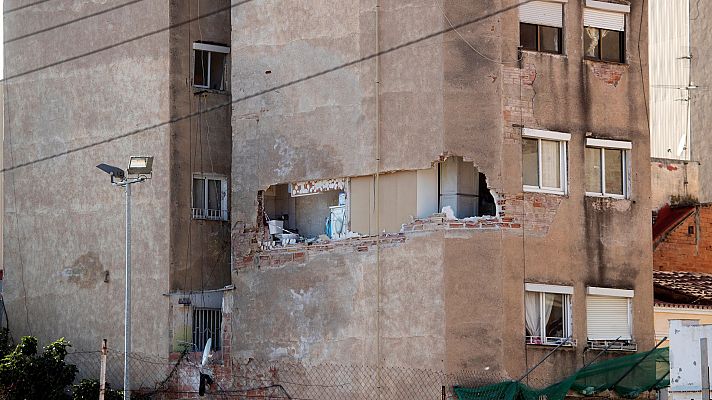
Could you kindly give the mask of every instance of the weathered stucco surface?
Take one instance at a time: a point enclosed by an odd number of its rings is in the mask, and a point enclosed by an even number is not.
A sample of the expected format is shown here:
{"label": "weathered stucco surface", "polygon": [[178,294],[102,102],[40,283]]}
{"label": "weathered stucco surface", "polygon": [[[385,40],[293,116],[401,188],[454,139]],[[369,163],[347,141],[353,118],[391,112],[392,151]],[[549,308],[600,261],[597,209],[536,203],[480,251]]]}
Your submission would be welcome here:
{"label": "weathered stucco surface", "polygon": [[[376,270],[382,270],[381,356],[383,364],[452,370],[488,368],[516,376],[534,364],[551,349],[524,346],[524,282],[573,285],[573,332],[579,346],[559,353],[536,372],[546,378],[554,365],[581,366],[586,346],[585,287],[590,286],[635,289],[633,335],[641,350],[653,346],[649,148],[644,89],[647,84],[646,16],[642,1],[633,1],[628,19],[626,65],[582,61],[581,2],[566,2],[565,55],[518,52],[518,13],[513,10],[482,19],[516,1],[442,2],[453,24],[479,20],[458,30],[478,50],[477,54],[454,32],[434,36],[385,53],[380,59],[380,89],[376,72],[376,29],[378,25],[381,51],[449,27],[437,3],[424,0],[382,1],[377,25],[376,1],[360,1],[299,3],[275,1],[239,6],[232,13],[233,150],[232,189],[234,280],[236,287],[233,355],[238,358],[293,358],[310,363],[327,361],[374,364],[377,356]],[[501,220],[480,225],[427,223],[392,240],[388,235],[378,251],[375,238],[283,251],[260,251],[254,234],[260,222],[256,192],[277,183],[373,174],[379,172],[428,168],[443,154],[457,155],[473,161],[497,195]],[[521,126],[570,133],[567,196],[522,193],[521,163]],[[583,157],[586,137],[631,140],[632,193],[629,200],[584,197]],[[376,91],[380,102],[380,120],[376,118]]]}
{"label": "weathered stucco surface", "polygon": [[230,13],[228,0],[198,1],[172,0],[170,9],[171,17],[170,43],[171,55],[170,69],[171,101],[171,117],[178,118],[194,114],[196,116],[171,124],[171,234],[170,257],[171,269],[170,284],[171,292],[196,291],[220,288],[230,283],[230,234],[229,222],[193,219],[191,214],[193,174],[204,173],[229,178],[231,161],[230,96],[229,91],[207,90],[193,87],[193,43],[199,41],[230,46]]}
{"label": "weathered stucco surface", "polygon": [[[123,343],[124,295],[124,191],[110,184],[108,175],[95,168],[100,162],[125,167],[131,155],[155,156],[153,179],[133,187],[133,345],[135,351],[166,355],[168,348],[168,300],[161,294],[168,291],[169,255],[169,126],[163,126],[114,141],[109,140],[136,129],[156,124],[170,119],[168,70],[169,66],[168,32],[161,32],[92,54],[95,50],[146,34],[169,23],[168,5],[163,2],[138,2],[92,18],[87,16],[128,1],[105,2],[60,0],[42,3],[5,14],[5,119],[4,168],[25,163],[31,164],[5,172],[4,252],[5,272],[4,296],[13,336],[37,335],[42,343],[65,336],[79,350],[97,350],[103,337],[115,348]],[[8,0],[3,6],[8,10],[29,2]],[[41,33],[32,33],[67,22],[64,26]],[[92,145],[85,150],[71,152],[78,147]],[[68,154],[32,162],[64,152]],[[13,41],[23,34],[29,37]]]}
{"label": "weathered stucco surface", "polygon": [[709,87],[712,83],[712,67],[708,62],[712,57],[712,50],[708,44],[712,38],[712,25],[709,17],[712,13],[712,3],[702,1],[692,7],[690,21],[690,44],[692,57],[690,67],[692,83],[701,89],[691,90],[691,108],[690,112],[691,132],[691,159],[700,162],[699,178],[700,182],[700,201],[705,203],[712,202],[712,165],[708,161],[710,152],[712,152],[712,143],[709,136],[709,110],[712,105],[712,93],[704,89]]}

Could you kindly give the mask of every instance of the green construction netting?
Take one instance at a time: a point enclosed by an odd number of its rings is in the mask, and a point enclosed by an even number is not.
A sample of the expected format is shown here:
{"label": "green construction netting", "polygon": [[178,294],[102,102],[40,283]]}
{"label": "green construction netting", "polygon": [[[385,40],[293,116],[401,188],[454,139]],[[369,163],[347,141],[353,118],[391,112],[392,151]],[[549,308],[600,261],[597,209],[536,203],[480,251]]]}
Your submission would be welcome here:
{"label": "green construction netting", "polygon": [[669,348],[659,348],[646,352],[634,354],[594,363],[583,368],[559,382],[541,389],[534,389],[517,381],[508,381],[486,386],[474,388],[464,388],[458,387],[454,389],[459,400],[563,400],[570,389],[582,394],[590,396],[608,390],[613,390],[621,397],[634,398],[647,391],[660,389],[669,386]]}

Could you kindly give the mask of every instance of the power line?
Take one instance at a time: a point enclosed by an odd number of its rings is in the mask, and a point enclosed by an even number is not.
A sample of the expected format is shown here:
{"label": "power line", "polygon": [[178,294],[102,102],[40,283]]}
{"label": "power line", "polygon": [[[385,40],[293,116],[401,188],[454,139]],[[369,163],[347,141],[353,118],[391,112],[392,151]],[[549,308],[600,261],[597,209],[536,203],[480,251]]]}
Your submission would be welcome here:
{"label": "power line", "polygon": [[202,15],[161,28],[127,39],[83,53],[38,67],[23,71],[13,75],[5,76],[1,81],[3,82],[27,75],[86,57],[92,55],[142,39],[194,22],[199,20],[231,9],[255,1],[253,0],[244,0],[226,7],[222,7]]}
{"label": "power line", "polygon": [[[431,33],[402,43],[378,52],[322,70],[318,72],[244,96],[203,109],[140,128],[112,137],[22,163],[1,169],[0,173],[4,173],[85,150],[142,133],[191,118],[204,113],[209,113],[216,110],[270,93],[332,73],[396,51],[436,37],[443,34],[487,19],[502,13],[515,9],[524,4],[535,0],[527,0],[522,2],[464,22]],[[244,4],[254,0],[245,0],[237,4]],[[5,79],[11,79],[19,75],[15,75]]]}
{"label": "power line", "polygon": [[4,15],[7,15],[11,13],[37,5],[51,1],[52,0],[41,0],[36,2],[27,4],[13,8],[4,10]]}
{"label": "power line", "polygon": [[133,0],[126,3],[121,4],[117,6],[112,7],[68,21],[52,26],[35,31],[27,34],[21,35],[4,40],[4,45],[20,40],[56,29],[70,25],[74,23],[89,19],[93,17],[111,12],[121,8],[141,2],[146,0]]}

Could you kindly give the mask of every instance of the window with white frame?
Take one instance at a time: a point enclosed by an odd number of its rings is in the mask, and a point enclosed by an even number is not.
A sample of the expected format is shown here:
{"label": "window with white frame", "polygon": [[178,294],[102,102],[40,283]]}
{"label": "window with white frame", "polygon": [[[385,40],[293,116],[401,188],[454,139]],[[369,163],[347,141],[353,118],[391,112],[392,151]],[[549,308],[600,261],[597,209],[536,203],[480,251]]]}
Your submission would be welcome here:
{"label": "window with white frame", "polygon": [[631,301],[634,295],[634,290],[629,290],[595,287],[588,287],[586,304],[587,314],[587,336],[589,341],[632,341],[632,312]]}
{"label": "window with white frame", "polygon": [[567,143],[570,139],[570,134],[566,133],[524,128],[522,134],[522,174],[524,191],[540,191],[561,194],[565,194],[567,189]]}
{"label": "window with white frame", "polygon": [[562,344],[573,344],[571,337],[572,330],[571,323],[571,297],[573,293],[573,287],[530,283],[525,283],[525,331],[527,344],[557,345]]}
{"label": "window with white frame", "polygon": [[631,142],[623,141],[596,139],[588,138],[586,142],[585,155],[585,183],[587,195],[627,198],[629,197],[630,174],[629,169],[629,153],[632,148]]}
{"label": "window with white frame", "polygon": [[584,33],[584,55],[586,59],[623,63],[625,62],[625,22],[626,14],[630,12],[630,6],[611,2],[596,0],[586,0],[586,6],[583,13]]}
{"label": "window with white frame", "polygon": [[193,86],[200,88],[210,89],[223,91],[227,90],[226,73],[227,59],[231,48],[224,46],[197,42],[193,43],[194,57],[193,80]]}
{"label": "window with white frame", "polygon": [[222,220],[226,222],[228,218],[227,205],[227,180],[224,176],[200,174],[194,174],[193,178],[192,215],[194,219]]}

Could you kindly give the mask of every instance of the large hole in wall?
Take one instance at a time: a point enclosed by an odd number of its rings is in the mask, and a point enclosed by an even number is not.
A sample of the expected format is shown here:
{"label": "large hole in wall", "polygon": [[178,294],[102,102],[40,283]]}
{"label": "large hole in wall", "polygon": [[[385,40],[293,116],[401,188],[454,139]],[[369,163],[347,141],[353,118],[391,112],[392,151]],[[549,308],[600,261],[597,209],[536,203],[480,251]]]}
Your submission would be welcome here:
{"label": "large hole in wall", "polygon": [[413,217],[426,218],[436,213],[444,212],[452,218],[462,219],[489,215],[496,216],[496,205],[495,200],[487,186],[486,177],[470,162],[463,161],[462,157],[450,157],[428,169],[400,171],[382,174],[378,178],[378,202],[379,210],[376,210],[375,176],[351,177],[349,187],[349,227],[352,232],[371,235],[381,232],[400,232],[403,224],[409,223]]}
{"label": "large hole in wall", "polygon": [[311,243],[321,240],[334,239],[345,237],[348,229],[345,179],[334,180],[314,181],[291,184],[280,184],[271,186],[265,191],[261,193],[261,203],[265,233],[263,245],[268,247],[272,246],[293,244],[302,242]]}
{"label": "large hole in wall", "polygon": [[497,215],[495,199],[487,186],[486,177],[470,162],[465,161],[460,157],[450,157],[428,169],[399,171],[367,176],[308,181],[289,184],[277,184],[260,193],[264,227],[263,246],[268,247],[300,243],[312,243],[327,240],[335,240],[363,235],[374,235],[380,232],[401,232],[403,224],[410,223],[413,217],[424,218],[441,212],[451,219],[463,219]]}

